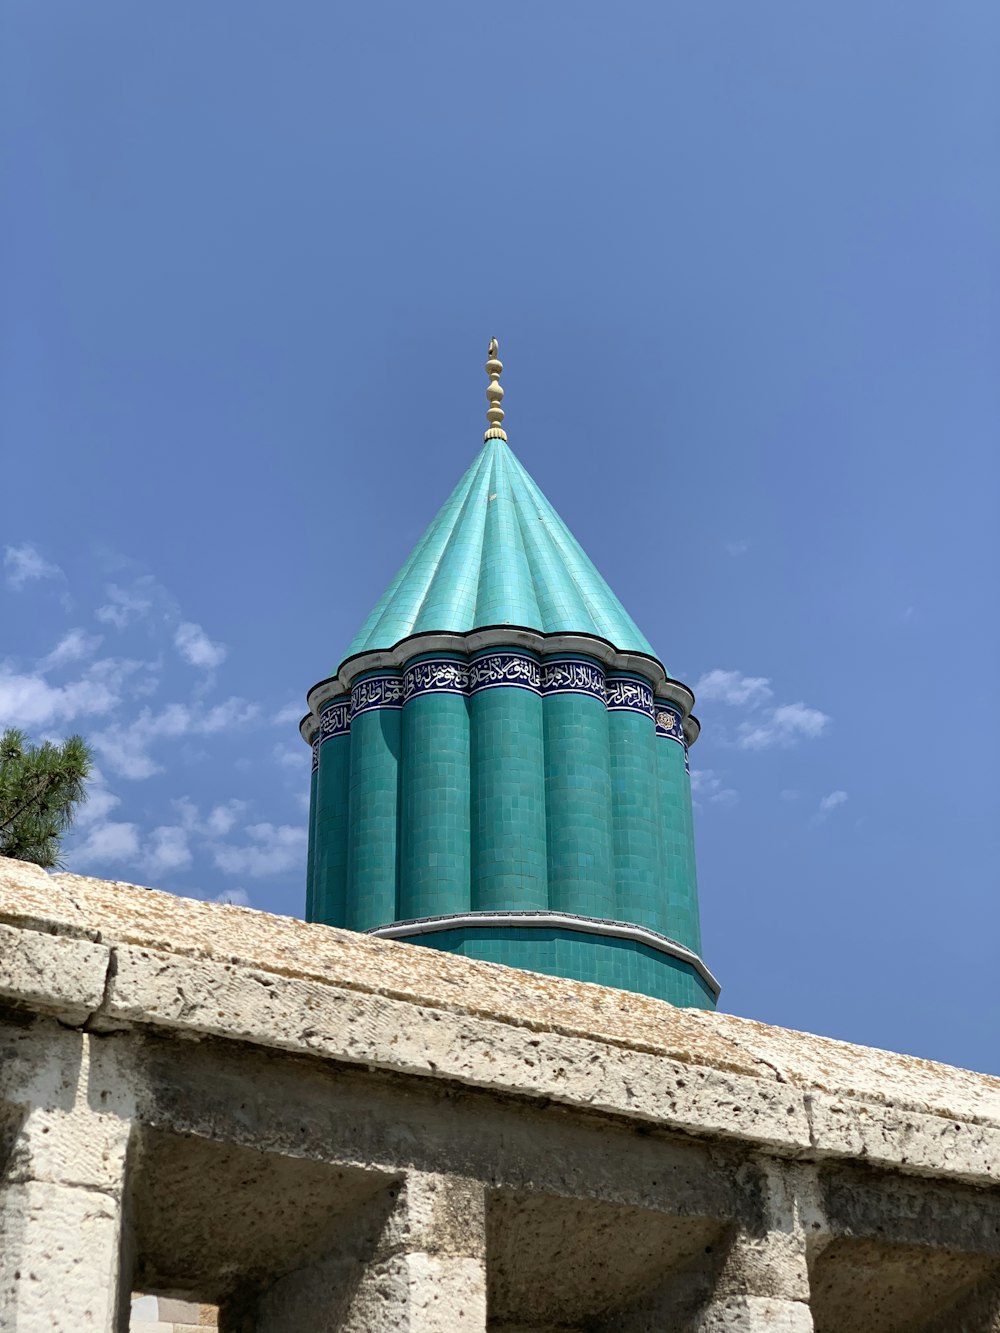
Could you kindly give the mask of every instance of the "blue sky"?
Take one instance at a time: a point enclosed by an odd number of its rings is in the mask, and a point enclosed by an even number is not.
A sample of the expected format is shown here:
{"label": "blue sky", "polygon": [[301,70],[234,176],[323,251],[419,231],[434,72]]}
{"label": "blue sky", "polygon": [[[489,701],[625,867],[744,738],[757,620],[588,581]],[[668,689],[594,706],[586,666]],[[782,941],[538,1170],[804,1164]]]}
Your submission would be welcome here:
{"label": "blue sky", "polygon": [[1000,9],[992,1],[573,5],[144,5],[11,2],[0,19],[0,288],[3,587],[0,591],[0,724],[22,723],[36,738],[79,730],[94,744],[101,776],[65,858],[70,868],[296,915],[302,911],[308,759],[295,730],[306,688],[333,670],[350,638],[482,441],[486,341],[500,338],[510,442],[678,677],[698,686],[704,735],[693,751],[706,960],[724,983],[723,1007],[769,1021],[999,1072],[997,574],[1000,161]]}

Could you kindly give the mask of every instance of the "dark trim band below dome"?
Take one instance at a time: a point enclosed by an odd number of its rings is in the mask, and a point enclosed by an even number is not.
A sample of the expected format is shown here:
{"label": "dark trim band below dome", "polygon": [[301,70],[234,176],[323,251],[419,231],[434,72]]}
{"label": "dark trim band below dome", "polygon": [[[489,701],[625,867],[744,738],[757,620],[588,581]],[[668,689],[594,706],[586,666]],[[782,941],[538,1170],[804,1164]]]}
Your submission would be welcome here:
{"label": "dark trim band below dome", "polygon": [[362,933],[375,937],[401,940],[460,928],[479,927],[574,930],[583,933],[635,941],[688,964],[695,970],[717,998],[721,990],[720,984],[699,956],[683,945],[656,931],[631,923],[547,910],[501,910],[416,918],[371,928]]}
{"label": "dark trim band below dome", "polygon": [[300,732],[307,743],[311,743],[319,728],[323,707],[329,700],[351,694],[355,680],[367,673],[379,671],[401,672],[405,666],[419,656],[435,653],[455,654],[468,658],[487,649],[498,647],[522,649],[535,654],[544,662],[563,655],[581,654],[598,661],[606,671],[640,675],[650,686],[657,699],[674,703],[680,710],[687,744],[693,744],[700,731],[700,724],[692,712],[695,697],[689,686],[670,678],[659,660],[646,654],[619,651],[607,640],[589,634],[545,633],[519,626],[499,625],[480,628],[465,634],[430,632],[408,636],[389,649],[360,653],[346,659],[336,674],[317,683],[306,696],[311,710],[300,722]]}

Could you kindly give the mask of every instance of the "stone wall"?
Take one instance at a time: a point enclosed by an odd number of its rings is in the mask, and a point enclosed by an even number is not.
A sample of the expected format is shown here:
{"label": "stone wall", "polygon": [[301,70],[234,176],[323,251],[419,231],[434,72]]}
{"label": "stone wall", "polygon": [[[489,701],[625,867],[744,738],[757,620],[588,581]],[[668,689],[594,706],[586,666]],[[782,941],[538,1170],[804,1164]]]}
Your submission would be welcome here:
{"label": "stone wall", "polygon": [[0,1330],[24,1333],[109,1333],[128,1329],[132,1293],[218,1309],[221,1333],[483,1333],[724,1333],[728,1330],[833,1333],[998,1333],[1000,1319],[1000,1080],[585,984],[502,968],[313,924],[0,862]]}

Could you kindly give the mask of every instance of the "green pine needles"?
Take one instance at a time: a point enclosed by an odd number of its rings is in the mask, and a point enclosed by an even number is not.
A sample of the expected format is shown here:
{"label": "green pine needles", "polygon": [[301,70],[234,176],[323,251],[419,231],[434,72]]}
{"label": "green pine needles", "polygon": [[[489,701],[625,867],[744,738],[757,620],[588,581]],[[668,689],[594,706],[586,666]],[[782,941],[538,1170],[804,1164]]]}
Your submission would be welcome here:
{"label": "green pine needles", "polygon": [[11,729],[0,735],[0,856],[31,862],[47,869],[58,867],[61,838],[71,825],[78,805],[86,799],[85,783],[92,766],[91,752],[80,736],[70,736],[60,746],[47,741],[40,745],[30,744],[22,731]]}

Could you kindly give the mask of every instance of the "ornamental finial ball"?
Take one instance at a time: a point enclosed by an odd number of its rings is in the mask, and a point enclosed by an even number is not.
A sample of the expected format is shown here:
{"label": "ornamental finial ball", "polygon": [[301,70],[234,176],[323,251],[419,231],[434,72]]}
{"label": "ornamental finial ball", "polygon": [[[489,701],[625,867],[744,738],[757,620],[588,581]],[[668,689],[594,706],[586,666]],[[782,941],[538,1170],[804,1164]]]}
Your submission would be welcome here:
{"label": "ornamental finial ball", "polygon": [[499,377],[503,369],[503,365],[498,356],[498,343],[495,337],[490,340],[488,351],[488,358],[485,368],[491,379],[486,389],[488,404],[487,418],[490,424],[484,436],[484,440],[498,439],[506,442],[507,437],[501,425],[505,414],[501,402],[505,392],[499,382]]}

